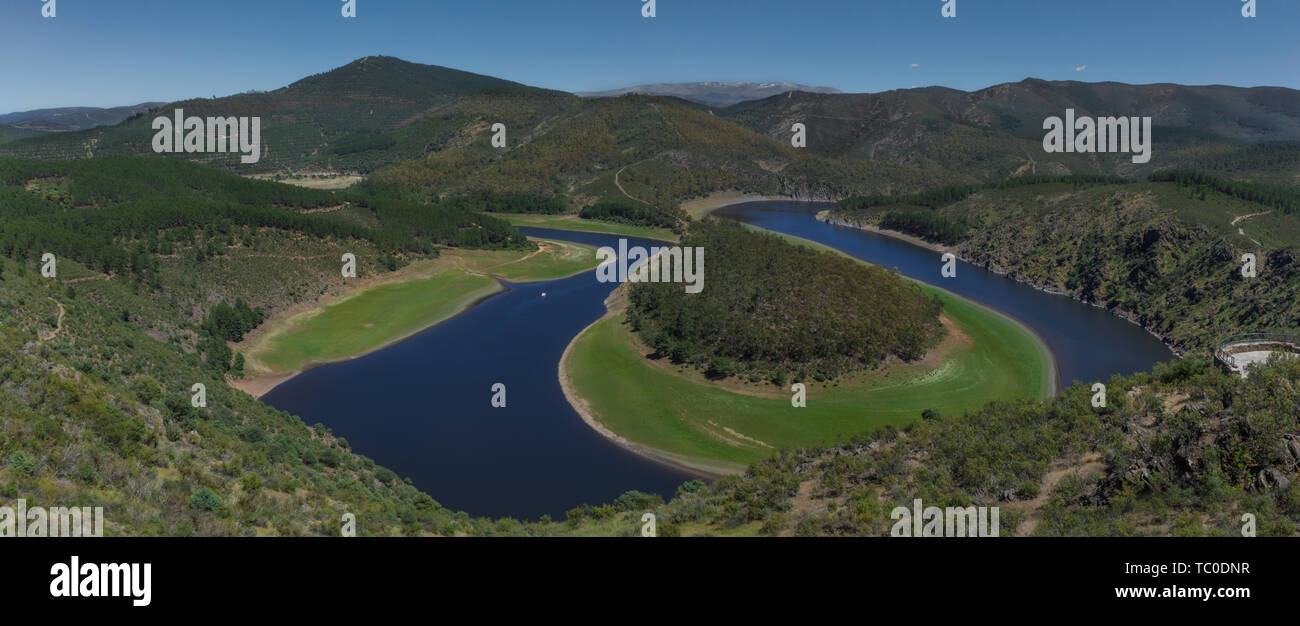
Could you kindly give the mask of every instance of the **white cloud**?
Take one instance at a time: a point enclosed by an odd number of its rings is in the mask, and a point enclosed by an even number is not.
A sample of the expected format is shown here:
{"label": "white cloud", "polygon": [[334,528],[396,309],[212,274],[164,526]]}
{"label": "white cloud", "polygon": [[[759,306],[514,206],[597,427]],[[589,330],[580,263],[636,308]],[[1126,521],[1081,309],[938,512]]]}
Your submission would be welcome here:
{"label": "white cloud", "polygon": [[1086,64],[1082,65],[1081,65],[1074,68],[1074,71],[1079,72],[1081,72],[1085,70],[1087,66]]}
{"label": "white cloud", "polygon": [[910,66],[911,68],[915,68],[919,67],[919,64],[917,63],[911,63]]}

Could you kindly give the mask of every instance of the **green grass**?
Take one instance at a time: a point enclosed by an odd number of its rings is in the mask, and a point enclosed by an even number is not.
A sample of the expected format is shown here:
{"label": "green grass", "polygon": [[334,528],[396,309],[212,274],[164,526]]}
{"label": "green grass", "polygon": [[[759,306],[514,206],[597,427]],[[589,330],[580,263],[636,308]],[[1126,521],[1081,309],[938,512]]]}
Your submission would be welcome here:
{"label": "green grass", "polygon": [[669,229],[647,227],[593,220],[582,219],[571,215],[517,214],[491,213],[492,216],[504,219],[516,226],[520,226],[603,233],[668,241],[677,241],[678,236]]}
{"label": "green grass", "polygon": [[465,266],[476,272],[490,274],[511,282],[539,282],[562,278],[593,269],[599,265],[595,247],[568,242],[533,238],[541,249],[536,253],[523,254],[515,250],[457,250],[447,254],[453,254],[463,260]]}
{"label": "green grass", "polygon": [[[764,458],[778,448],[822,444],[887,425],[901,426],[918,419],[926,408],[952,415],[974,410],[991,401],[1049,397],[1055,390],[1055,366],[1048,348],[1027,328],[998,312],[923,283],[921,289],[942,299],[945,313],[974,343],[952,351],[939,368],[927,370],[915,365],[902,365],[849,384],[808,382],[807,407],[792,408],[787,386],[777,398],[737,393],[695,381],[650,365],[639,351],[621,313],[603,318],[576,339],[566,368],[575,388],[604,426],[635,442],[683,457],[747,464]],[[747,443],[725,429],[771,446]],[[792,241],[806,245],[813,243],[791,236]]]}
{"label": "green grass", "polygon": [[458,268],[445,267],[437,270],[430,276],[410,281],[384,284],[366,289],[337,303],[285,320],[257,340],[249,351],[249,358],[278,372],[294,371],[308,365],[353,357],[387,345],[460,313],[477,301],[502,289],[492,277],[469,274]]}

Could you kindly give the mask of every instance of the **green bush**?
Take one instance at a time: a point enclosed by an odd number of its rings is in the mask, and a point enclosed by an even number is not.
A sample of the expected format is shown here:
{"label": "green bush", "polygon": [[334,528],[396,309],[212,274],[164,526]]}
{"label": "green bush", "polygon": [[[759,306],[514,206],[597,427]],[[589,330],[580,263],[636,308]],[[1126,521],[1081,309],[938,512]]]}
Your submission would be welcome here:
{"label": "green bush", "polygon": [[21,451],[15,451],[9,455],[8,465],[11,470],[20,475],[28,477],[34,475],[36,468],[36,459],[29,455]]}
{"label": "green bush", "polygon": [[209,488],[204,487],[192,493],[189,502],[189,508],[206,511],[214,511],[222,507],[224,503],[218,494]]}

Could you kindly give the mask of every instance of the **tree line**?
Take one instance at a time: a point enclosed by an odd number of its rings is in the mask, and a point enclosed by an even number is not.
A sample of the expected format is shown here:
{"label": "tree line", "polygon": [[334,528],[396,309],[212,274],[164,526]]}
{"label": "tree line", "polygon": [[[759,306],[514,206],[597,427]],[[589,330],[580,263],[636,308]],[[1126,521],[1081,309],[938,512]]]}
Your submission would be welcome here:
{"label": "tree line", "polygon": [[1174,182],[1181,186],[1204,186],[1233,197],[1283,211],[1289,214],[1300,212],[1300,187],[1230,180],[1209,174],[1190,170],[1166,170],[1151,174],[1148,179],[1154,182]]}
{"label": "tree line", "polygon": [[670,228],[675,227],[681,218],[680,211],[674,212],[644,204],[621,200],[603,200],[580,210],[579,217],[586,219],[594,219],[643,226]]}

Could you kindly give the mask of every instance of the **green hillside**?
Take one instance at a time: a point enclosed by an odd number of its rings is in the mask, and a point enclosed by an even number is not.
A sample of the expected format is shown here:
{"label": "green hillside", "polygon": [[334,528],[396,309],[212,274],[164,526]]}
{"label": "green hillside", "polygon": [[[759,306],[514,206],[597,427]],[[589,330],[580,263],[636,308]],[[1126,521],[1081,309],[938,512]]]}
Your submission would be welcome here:
{"label": "green hillside", "polygon": [[[1182,348],[1207,354],[1225,334],[1273,328],[1292,328],[1300,324],[1300,301],[1294,297],[1300,286],[1300,193],[1294,187],[1238,182],[1192,172],[1174,171],[1153,175],[1149,181],[1078,177],[1055,179],[1015,179],[977,187],[955,188],[896,198],[853,198],[843,201],[830,218],[852,224],[879,225],[950,245],[957,254],[975,263],[999,269],[1018,279],[1053,288],[1129,316]],[[1258,257],[1257,277],[1242,277],[1242,256],[1250,252]]]}
{"label": "green hillside", "polygon": [[42,135],[40,131],[33,130],[5,124],[0,124],[0,145],[22,139]]}

